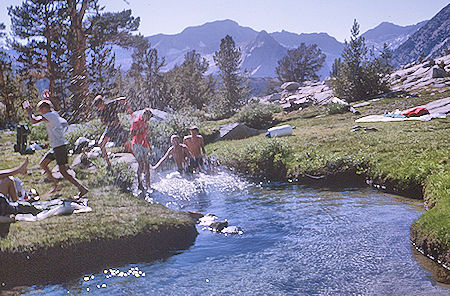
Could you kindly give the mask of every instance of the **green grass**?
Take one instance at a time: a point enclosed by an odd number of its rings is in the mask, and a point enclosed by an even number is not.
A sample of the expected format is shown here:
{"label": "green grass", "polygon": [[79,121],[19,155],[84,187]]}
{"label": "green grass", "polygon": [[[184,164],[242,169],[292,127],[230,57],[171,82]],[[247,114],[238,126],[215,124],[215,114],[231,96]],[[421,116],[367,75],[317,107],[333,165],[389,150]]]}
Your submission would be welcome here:
{"label": "green grass", "polygon": [[[275,159],[278,165],[274,167],[282,179],[299,179],[303,174],[320,175],[328,175],[339,172],[352,171],[363,174],[380,183],[389,183],[399,192],[409,192],[423,189],[423,196],[429,208],[434,207],[415,222],[423,232],[432,235],[447,252],[450,248],[450,142],[448,138],[450,134],[450,119],[436,119],[426,122],[411,121],[401,122],[355,123],[356,119],[366,115],[381,114],[386,110],[405,109],[427,103],[434,100],[450,96],[450,90],[439,94],[422,93],[418,98],[394,98],[384,99],[360,108],[361,116],[350,113],[328,115],[325,107],[314,107],[286,114],[280,118],[283,124],[290,124],[296,127],[293,136],[276,139],[266,139],[261,135],[243,140],[218,142],[207,146],[209,153],[217,156],[221,162],[244,174],[257,174],[253,177],[268,178],[275,173],[264,168],[268,160]],[[275,157],[271,151],[274,140],[283,144],[284,151],[277,150]],[[351,131],[356,124],[365,127],[374,127],[378,131]],[[422,196],[421,192],[412,193],[417,196]]]}
{"label": "green grass", "polygon": [[[92,212],[65,216],[56,216],[37,222],[17,222],[11,224],[9,234],[4,238],[0,238],[0,252],[20,252],[57,246],[63,247],[82,242],[88,242],[92,240],[113,239],[118,239],[152,231],[156,231],[161,227],[175,227],[192,225],[192,220],[187,214],[171,210],[161,205],[151,204],[128,193],[115,186],[109,186],[98,180],[102,176],[97,173],[86,170],[75,169],[83,184],[89,185],[90,191],[86,197],[90,200],[88,204],[93,210]],[[51,189],[51,184],[43,182],[44,178],[39,167],[39,161],[45,151],[39,151],[29,157],[28,175],[19,177],[25,184],[25,188],[35,188],[41,195]],[[0,169],[10,168],[19,165],[26,157],[14,152],[12,145],[15,140],[15,136],[1,133],[0,144]],[[73,196],[77,193],[76,187],[66,181],[61,181],[62,190],[55,196],[50,196],[45,198],[57,197],[66,198]]]}

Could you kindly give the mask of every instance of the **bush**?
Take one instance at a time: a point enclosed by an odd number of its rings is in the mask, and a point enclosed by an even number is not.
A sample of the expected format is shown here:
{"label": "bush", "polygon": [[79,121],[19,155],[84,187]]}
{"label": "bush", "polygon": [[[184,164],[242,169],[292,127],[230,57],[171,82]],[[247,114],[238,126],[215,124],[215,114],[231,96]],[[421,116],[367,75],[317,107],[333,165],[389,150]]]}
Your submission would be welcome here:
{"label": "bush", "polygon": [[256,102],[248,105],[243,108],[234,116],[237,121],[255,129],[261,129],[269,127],[277,123],[277,122],[274,118],[274,113],[282,112],[282,108],[280,106],[271,104],[269,105]]}
{"label": "bush", "polygon": [[250,142],[241,147],[237,147],[234,145],[230,145],[217,156],[221,163],[227,166],[235,169],[242,174],[259,179],[282,180],[286,177],[287,171],[287,164],[292,153],[292,149],[287,142],[277,139],[263,139],[254,142]]}
{"label": "bush", "polygon": [[327,114],[331,115],[334,114],[340,114],[345,113],[349,111],[349,105],[345,105],[337,103],[331,102],[326,105]]}
{"label": "bush", "polygon": [[81,124],[74,130],[65,134],[65,138],[69,143],[69,145],[73,147],[75,143],[76,140],[80,137],[85,137],[91,140],[96,140],[97,142],[104,131],[105,127],[101,122],[99,119],[95,119],[86,123]]}
{"label": "bush", "polygon": [[29,141],[34,142],[38,142],[42,144],[43,143],[48,141],[48,137],[45,124],[42,121],[40,124],[31,126],[30,129]]}
{"label": "bush", "polygon": [[107,169],[104,159],[98,158],[94,160],[94,164],[97,168],[95,173],[93,177],[89,178],[89,187],[100,187],[112,185],[116,185],[124,191],[129,191],[135,179],[135,176],[129,164],[125,162],[120,162],[112,165],[111,169]]}

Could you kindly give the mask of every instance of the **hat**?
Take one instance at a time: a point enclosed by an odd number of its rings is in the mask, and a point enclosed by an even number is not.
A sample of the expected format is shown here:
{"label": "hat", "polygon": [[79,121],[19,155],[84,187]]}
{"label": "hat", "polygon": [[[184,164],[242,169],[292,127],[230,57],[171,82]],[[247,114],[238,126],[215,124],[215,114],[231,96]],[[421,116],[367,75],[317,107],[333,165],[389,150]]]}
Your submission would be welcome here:
{"label": "hat", "polygon": [[198,132],[199,128],[196,126],[194,125],[189,128],[191,130],[197,130]]}

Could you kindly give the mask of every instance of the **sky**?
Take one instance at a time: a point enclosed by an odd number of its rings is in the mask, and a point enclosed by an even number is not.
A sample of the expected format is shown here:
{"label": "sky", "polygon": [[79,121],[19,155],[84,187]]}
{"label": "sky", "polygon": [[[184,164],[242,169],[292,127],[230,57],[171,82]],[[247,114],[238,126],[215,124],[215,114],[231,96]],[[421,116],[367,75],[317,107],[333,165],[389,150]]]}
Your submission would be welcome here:
{"label": "sky", "polygon": [[[312,33],[325,32],[341,41],[349,38],[352,24],[355,18],[359,22],[361,34],[385,21],[404,26],[415,24],[421,21],[430,19],[449,3],[449,0],[271,0],[139,0],[100,0],[106,11],[118,11],[131,8],[134,16],[138,16],[142,19],[139,31],[144,37],[161,33],[168,34],[180,33],[186,27],[199,25],[216,20],[231,19],[237,22],[242,26],[250,27],[257,31],[265,30],[269,33],[284,30],[296,33]],[[23,0],[0,0],[0,23],[10,24],[7,7],[20,5]]]}

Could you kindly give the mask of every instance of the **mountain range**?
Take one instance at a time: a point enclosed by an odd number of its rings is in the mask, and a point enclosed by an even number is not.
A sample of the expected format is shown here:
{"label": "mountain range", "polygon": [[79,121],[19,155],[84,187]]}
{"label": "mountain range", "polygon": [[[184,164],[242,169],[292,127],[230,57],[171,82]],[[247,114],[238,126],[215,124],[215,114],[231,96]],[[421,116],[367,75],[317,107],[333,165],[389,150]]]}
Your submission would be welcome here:
{"label": "mountain range", "polygon": [[[285,31],[269,33],[263,30],[258,32],[248,27],[240,26],[237,22],[230,20],[221,20],[203,24],[199,26],[188,27],[178,34],[159,34],[146,37],[154,48],[158,50],[159,56],[164,57],[166,62],[163,71],[167,71],[180,64],[184,61],[184,54],[194,49],[206,59],[210,65],[207,74],[215,74],[218,70],[213,61],[213,54],[218,50],[221,40],[226,35],[230,35],[241,50],[242,56],[241,69],[247,71],[251,77],[257,78],[264,77],[276,77],[275,69],[278,61],[285,56],[288,50],[298,47],[302,42],[308,45],[315,44],[325,53],[326,59],[323,68],[318,72],[321,78],[328,76],[334,60],[340,56],[345,45],[326,33],[303,33],[299,34]],[[417,24],[408,26],[401,26],[390,23],[384,22],[362,34],[368,46],[376,51],[382,49],[385,42],[393,51],[418,30],[428,22],[424,21]],[[120,48],[115,48],[116,60],[123,70],[128,70],[131,60],[131,52]]]}
{"label": "mountain range", "polygon": [[396,49],[393,54],[393,61],[395,65],[402,65],[416,61],[421,57],[424,59],[433,58],[437,57],[441,55],[449,54],[450,48],[450,4],[449,4],[437,13],[434,17],[421,27],[409,38]]}
{"label": "mountain range", "polygon": [[[165,58],[165,65],[162,71],[167,71],[182,63],[187,52],[195,50],[203,56],[210,65],[207,74],[216,74],[218,70],[213,61],[214,54],[219,48],[221,40],[227,35],[231,36],[241,51],[242,55],[241,69],[247,71],[251,78],[276,77],[275,69],[279,60],[283,58],[289,50],[298,47],[302,42],[308,45],[316,44],[326,56],[325,64],[319,72],[321,78],[328,76],[334,60],[340,56],[345,45],[326,33],[303,33],[299,34],[286,31],[268,33],[264,30],[259,32],[251,28],[242,26],[232,20],[219,20],[196,26],[188,27],[178,34],[159,34],[146,37],[154,48],[158,49],[158,55]],[[393,60],[397,66],[417,60],[421,56],[425,58],[438,56],[450,48],[450,3],[430,20],[407,26],[400,26],[386,21],[362,34],[369,48],[373,48],[377,53],[386,43],[393,52]],[[123,70],[129,70],[132,60],[132,50],[119,47],[113,47],[116,58],[116,63]],[[11,50],[6,51],[15,56]]]}

